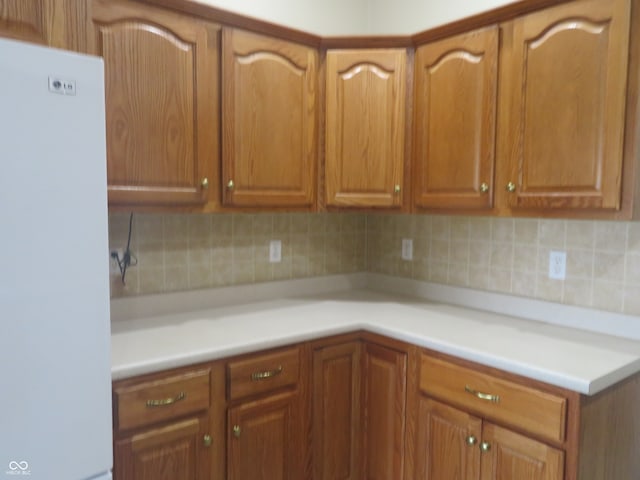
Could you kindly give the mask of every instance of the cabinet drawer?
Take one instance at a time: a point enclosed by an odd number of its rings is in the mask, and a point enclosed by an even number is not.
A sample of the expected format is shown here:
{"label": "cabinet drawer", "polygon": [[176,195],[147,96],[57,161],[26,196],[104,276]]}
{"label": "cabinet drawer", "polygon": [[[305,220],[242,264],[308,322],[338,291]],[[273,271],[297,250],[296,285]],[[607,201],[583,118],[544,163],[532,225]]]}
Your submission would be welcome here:
{"label": "cabinet drawer", "polygon": [[118,430],[124,430],[151,424],[191,413],[208,409],[210,402],[210,371],[206,369],[187,373],[115,389],[114,394],[116,406],[116,425]]}
{"label": "cabinet drawer", "polygon": [[227,366],[228,380],[228,391],[229,399],[233,400],[270,391],[282,387],[296,384],[299,376],[299,348],[293,348],[253,356],[243,359],[229,362]]}
{"label": "cabinet drawer", "polygon": [[452,404],[461,406],[484,417],[501,421],[531,433],[557,441],[564,441],[565,434],[567,399],[486,374],[423,354],[421,360],[420,387],[423,392]]}

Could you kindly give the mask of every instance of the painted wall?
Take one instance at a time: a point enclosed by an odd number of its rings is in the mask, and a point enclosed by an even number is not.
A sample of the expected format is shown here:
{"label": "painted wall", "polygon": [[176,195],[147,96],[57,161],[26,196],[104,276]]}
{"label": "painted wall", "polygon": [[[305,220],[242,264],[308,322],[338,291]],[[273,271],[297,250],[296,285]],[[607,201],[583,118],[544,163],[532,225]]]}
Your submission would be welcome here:
{"label": "painted wall", "polygon": [[199,2],[234,12],[268,21],[285,26],[325,36],[344,35],[362,35],[367,33],[367,0],[324,0],[320,2],[316,0],[199,0]]}
{"label": "painted wall", "polygon": [[320,2],[313,0],[198,0],[202,3],[245,15],[269,21],[277,24],[325,36],[374,34],[379,35],[412,34],[510,3],[512,0],[443,0],[327,0]]}
{"label": "painted wall", "polygon": [[511,0],[376,0],[368,0],[368,31],[373,34],[412,34],[422,31],[492,9],[513,2]]}

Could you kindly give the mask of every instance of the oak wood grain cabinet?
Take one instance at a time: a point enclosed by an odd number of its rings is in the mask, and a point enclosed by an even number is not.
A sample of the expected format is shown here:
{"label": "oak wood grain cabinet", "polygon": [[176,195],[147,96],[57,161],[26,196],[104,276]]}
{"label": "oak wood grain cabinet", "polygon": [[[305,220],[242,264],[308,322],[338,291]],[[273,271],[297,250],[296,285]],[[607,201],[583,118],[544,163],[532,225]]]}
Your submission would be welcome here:
{"label": "oak wood grain cabinet", "polygon": [[405,419],[407,404],[407,353],[380,344],[355,339],[350,341],[317,345],[313,354],[313,446],[314,480],[402,479],[404,472]]}
{"label": "oak wood grain cabinet", "polygon": [[616,210],[620,208],[629,42],[630,1],[626,0],[584,0],[560,5],[523,16],[503,25],[502,32],[498,141],[499,180],[497,187],[501,202],[513,212],[529,209],[563,209],[567,211],[586,209]]}
{"label": "oak wood grain cabinet", "polygon": [[317,113],[317,74],[318,52],[313,48],[240,30],[224,28],[222,50],[223,93],[222,110],[222,178],[223,204],[233,206],[268,207],[314,207],[316,195]]}
{"label": "oak wood grain cabinet", "polygon": [[413,200],[416,207],[434,209],[490,209],[493,205],[495,150],[495,134],[497,95],[499,30],[496,25],[431,43],[417,48],[415,58],[414,123]]}
{"label": "oak wood grain cabinet", "polygon": [[209,385],[210,373],[207,368],[191,371],[153,375],[142,380],[135,379],[114,384],[114,480],[174,480],[178,478],[193,480],[208,480],[210,476],[210,449],[212,442],[208,412],[210,404]]}
{"label": "oak wood grain cabinet", "polygon": [[227,365],[228,396],[229,400],[227,430],[227,480],[296,480],[304,478],[305,443],[303,412],[299,391],[301,356],[303,348],[295,347],[233,359]]}
{"label": "oak wood grain cabinet", "polygon": [[86,51],[86,2],[82,0],[0,0],[0,37],[4,37],[58,48],[82,52]]}
{"label": "oak wood grain cabinet", "polygon": [[337,207],[374,207],[399,208],[402,204],[404,184],[405,113],[406,71],[407,55],[405,49],[390,49],[366,50],[328,50],[326,56],[326,144],[324,175],[326,205]]}
{"label": "oak wood grain cabinet", "polygon": [[161,205],[201,206],[210,198],[209,193],[218,183],[219,50],[219,26],[187,16],[135,2],[92,0],[89,4],[90,29],[89,42],[91,52],[104,58],[105,66],[108,196],[110,205],[142,206]]}

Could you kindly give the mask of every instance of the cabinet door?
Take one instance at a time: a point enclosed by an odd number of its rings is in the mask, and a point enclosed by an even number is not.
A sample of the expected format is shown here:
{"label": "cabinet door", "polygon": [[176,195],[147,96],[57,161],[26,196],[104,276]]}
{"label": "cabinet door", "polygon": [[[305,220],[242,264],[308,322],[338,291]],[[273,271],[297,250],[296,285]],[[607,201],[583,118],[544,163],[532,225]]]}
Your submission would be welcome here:
{"label": "cabinet door", "polygon": [[225,29],[223,39],[223,200],[226,205],[247,206],[312,206],[315,198],[316,159],[317,73],[317,50],[296,44],[237,30]]}
{"label": "cabinet door", "polygon": [[314,480],[360,480],[361,411],[360,396],[360,363],[361,347],[359,342],[350,342],[344,344],[325,347],[315,351],[313,357],[313,448]]}
{"label": "cabinet door", "polygon": [[[416,459],[416,479],[423,480],[480,480],[480,452],[479,445],[481,438],[482,421],[464,412],[422,396],[419,400],[419,408]],[[506,476],[502,478],[522,479],[518,477]]]}
{"label": "cabinet door", "polygon": [[482,480],[516,479],[521,480],[562,480],[564,476],[564,456],[563,452],[539,442],[486,422],[483,427],[483,444],[489,450],[482,453]]}
{"label": "cabinet door", "polygon": [[298,397],[294,394],[284,394],[250,402],[228,409],[228,427],[229,431],[227,447],[228,461],[228,480],[297,480],[302,478],[298,465],[300,454],[300,439],[296,437],[294,424],[297,420],[295,410]]}
{"label": "cabinet door", "polygon": [[363,432],[364,444],[363,448],[365,479],[372,480],[402,479],[403,475],[406,402],[406,380],[407,354],[374,344],[366,344],[363,353],[363,383],[364,425]]}
{"label": "cabinet door", "polygon": [[332,206],[381,207],[400,207],[402,198],[404,158],[405,100],[405,74],[406,50],[388,49],[389,50],[328,51],[326,59],[327,81],[326,102],[326,158],[325,172],[326,204]]}
{"label": "cabinet door", "polygon": [[504,31],[501,86],[501,116],[499,135],[502,139],[500,157],[507,167],[499,189],[506,197],[505,203],[512,208],[527,207],[581,209],[619,209],[628,54],[630,9],[628,0],[585,0],[568,3],[517,19],[505,26]]}
{"label": "cabinet door", "polygon": [[0,36],[59,48],[77,51],[85,51],[85,25],[86,5],[83,0],[0,0]]}
{"label": "cabinet door", "polygon": [[413,197],[415,205],[424,208],[490,208],[493,203],[493,179],[495,152],[495,122],[498,64],[498,27],[492,27],[457,36],[420,47],[416,50],[415,71],[415,140]]}
{"label": "cabinet door", "polygon": [[145,431],[115,442],[115,449],[114,480],[209,480],[210,476],[209,448],[210,444],[206,437],[209,423],[207,415],[170,424],[151,430]]}
{"label": "cabinet door", "polygon": [[95,0],[91,4],[94,35],[91,40],[94,53],[103,57],[105,62],[108,186],[110,204],[145,205],[201,204],[207,199],[207,187],[215,175],[217,158],[218,73],[218,27],[181,15],[135,3]]}

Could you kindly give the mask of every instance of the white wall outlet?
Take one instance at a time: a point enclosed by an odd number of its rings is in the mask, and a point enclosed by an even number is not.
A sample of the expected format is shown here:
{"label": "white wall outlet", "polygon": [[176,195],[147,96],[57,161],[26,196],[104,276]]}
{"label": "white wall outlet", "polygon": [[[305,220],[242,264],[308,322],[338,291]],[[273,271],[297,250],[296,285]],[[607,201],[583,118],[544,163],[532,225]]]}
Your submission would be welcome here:
{"label": "white wall outlet", "polygon": [[271,240],[269,246],[269,262],[274,263],[281,262],[281,256],[282,244],[280,240]]}
{"label": "white wall outlet", "polygon": [[402,259],[408,261],[412,261],[413,257],[413,243],[412,239],[402,239],[402,246],[401,255]]}
{"label": "white wall outlet", "polygon": [[549,278],[563,280],[566,276],[566,251],[551,251],[549,258]]}

